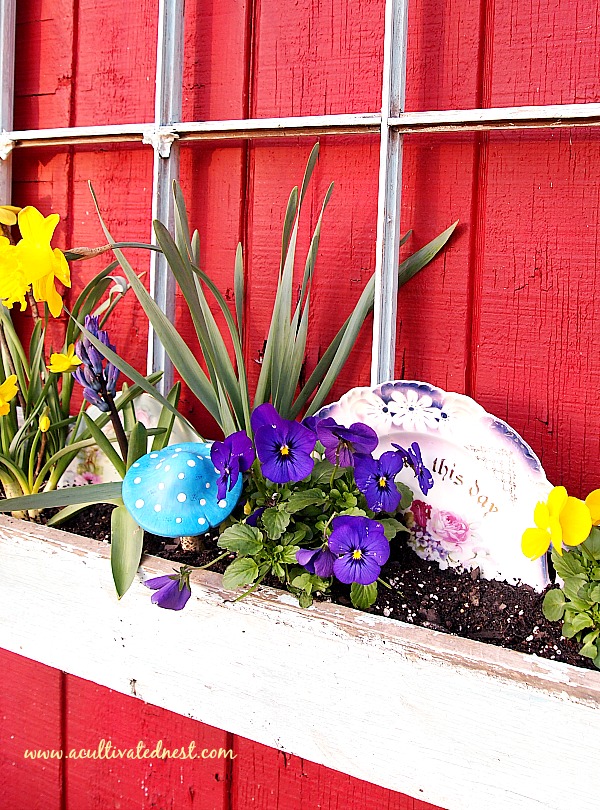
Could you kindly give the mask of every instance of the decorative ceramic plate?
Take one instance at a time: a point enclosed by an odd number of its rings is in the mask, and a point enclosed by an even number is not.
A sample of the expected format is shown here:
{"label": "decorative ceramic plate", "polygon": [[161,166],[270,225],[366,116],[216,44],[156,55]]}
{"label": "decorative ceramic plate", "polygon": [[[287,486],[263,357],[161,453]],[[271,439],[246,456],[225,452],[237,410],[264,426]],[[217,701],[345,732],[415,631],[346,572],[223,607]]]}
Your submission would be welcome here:
{"label": "decorative ceramic plate", "polygon": [[415,441],[419,444],[424,464],[432,473],[434,484],[426,496],[422,495],[412,469],[407,467],[396,477],[412,489],[415,498],[410,510],[414,519],[409,543],[420,557],[438,562],[442,568],[480,569],[483,578],[526,583],[541,591],[549,582],[545,557],[533,562],[524,557],[520,549],[522,532],[533,523],[533,512],[537,501],[546,499],[551,487],[535,453],[519,435],[503,421],[491,415],[469,397],[444,391],[426,383],[411,381],[396,381],[382,384],[376,388],[354,388],[338,401],[319,410],[317,417],[332,417],[345,427],[360,421],[372,427],[380,437],[375,456],[392,449],[394,443],[406,449]]}

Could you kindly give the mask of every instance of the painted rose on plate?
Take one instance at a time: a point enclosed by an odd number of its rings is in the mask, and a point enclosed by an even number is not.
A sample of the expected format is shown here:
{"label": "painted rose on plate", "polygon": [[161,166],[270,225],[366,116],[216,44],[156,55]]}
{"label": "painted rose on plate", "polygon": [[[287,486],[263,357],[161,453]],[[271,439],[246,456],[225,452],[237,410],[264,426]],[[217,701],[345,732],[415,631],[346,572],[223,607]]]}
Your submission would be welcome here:
{"label": "painted rose on plate", "polygon": [[454,567],[473,567],[474,561],[481,552],[478,539],[472,526],[460,516],[448,510],[439,509],[419,500],[415,500],[411,507],[414,522],[411,528],[411,536],[408,543],[421,558],[439,563],[441,568]]}

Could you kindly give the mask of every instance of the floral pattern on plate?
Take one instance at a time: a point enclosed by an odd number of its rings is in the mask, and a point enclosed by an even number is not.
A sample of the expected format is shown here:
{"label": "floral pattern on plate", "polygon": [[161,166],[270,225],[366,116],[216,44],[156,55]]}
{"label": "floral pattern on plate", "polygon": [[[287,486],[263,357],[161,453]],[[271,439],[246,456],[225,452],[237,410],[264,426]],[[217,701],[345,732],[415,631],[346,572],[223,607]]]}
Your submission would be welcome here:
{"label": "floral pattern on plate", "polygon": [[545,558],[534,562],[524,558],[520,546],[521,533],[531,524],[535,502],[545,499],[551,488],[536,454],[508,424],[485,411],[483,407],[465,395],[445,391],[430,384],[416,381],[392,381],[373,388],[363,387],[350,390],[335,403],[320,410],[316,418],[331,417],[346,427],[361,421],[376,431],[379,441],[374,457],[399,446],[407,447],[416,441],[422,453],[424,465],[432,472],[433,487],[422,497],[410,469],[401,470],[395,479],[411,487],[417,498],[410,509],[412,513],[409,544],[419,556],[436,562],[443,568],[479,569],[484,578],[526,583],[540,590],[549,582]]}

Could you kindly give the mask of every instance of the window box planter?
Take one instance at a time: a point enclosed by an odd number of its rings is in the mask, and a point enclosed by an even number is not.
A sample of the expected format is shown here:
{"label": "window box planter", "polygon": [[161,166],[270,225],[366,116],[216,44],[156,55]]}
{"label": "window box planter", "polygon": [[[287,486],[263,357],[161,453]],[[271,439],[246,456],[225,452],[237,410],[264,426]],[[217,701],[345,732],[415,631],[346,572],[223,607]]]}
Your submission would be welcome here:
{"label": "window box planter", "polygon": [[[597,808],[597,775],[588,755],[600,734],[600,674],[328,604],[302,611],[289,595],[265,587],[237,604],[222,587],[220,575],[204,571],[192,575],[192,597],[181,614],[154,608],[140,576],[121,603],[115,597],[108,559],[108,548],[91,540],[1,516],[0,647],[167,709],[450,810],[525,808]],[[143,561],[146,575],[170,573],[171,562],[150,556]]]}

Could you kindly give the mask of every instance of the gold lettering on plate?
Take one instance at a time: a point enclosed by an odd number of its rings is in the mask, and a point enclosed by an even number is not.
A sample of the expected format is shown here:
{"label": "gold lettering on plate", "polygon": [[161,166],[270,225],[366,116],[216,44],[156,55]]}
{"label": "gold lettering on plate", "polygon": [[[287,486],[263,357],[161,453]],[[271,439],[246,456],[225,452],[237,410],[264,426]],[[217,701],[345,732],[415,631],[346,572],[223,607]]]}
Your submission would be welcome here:
{"label": "gold lettering on plate", "polygon": [[469,487],[469,483],[465,478],[464,474],[458,471],[454,462],[445,458],[440,459],[435,458],[432,465],[432,472],[441,478],[441,480],[450,482],[457,486],[468,486],[468,493],[481,507],[484,511],[484,516],[498,512],[498,508],[488,495],[482,492],[480,485],[476,478]]}

